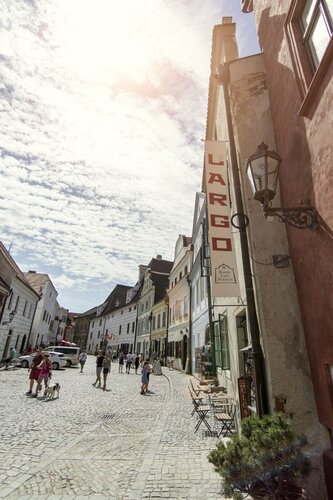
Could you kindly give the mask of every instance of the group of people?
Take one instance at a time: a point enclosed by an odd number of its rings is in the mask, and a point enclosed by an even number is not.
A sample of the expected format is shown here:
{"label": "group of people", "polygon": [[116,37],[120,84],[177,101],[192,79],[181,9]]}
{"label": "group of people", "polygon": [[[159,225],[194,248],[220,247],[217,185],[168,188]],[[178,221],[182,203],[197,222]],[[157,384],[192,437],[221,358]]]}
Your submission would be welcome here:
{"label": "group of people", "polygon": [[[130,373],[131,366],[133,365],[135,370],[136,375],[140,366],[141,366],[141,387],[140,394],[146,394],[148,390],[149,380],[149,376],[152,371],[148,360],[145,360],[143,354],[135,354],[127,353],[129,354],[120,353],[119,358],[119,373],[123,373],[123,367],[126,366],[126,373]],[[92,386],[106,390],[106,383],[108,375],[111,370],[111,364],[112,356],[111,352],[106,352],[99,350],[96,359],[96,379],[94,383],[92,383]],[[82,364],[80,354],[81,373],[86,359],[86,355],[85,353],[84,363]],[[103,376],[103,387],[101,377],[101,376]]]}
{"label": "group of people", "polygon": [[135,354],[127,353],[129,354],[120,353],[118,363],[119,361],[119,373],[123,373],[123,368],[125,364],[126,374],[130,374],[131,367],[133,366],[135,370],[135,374],[137,374],[139,366],[141,365],[142,366],[143,361],[142,356],[144,355]]}
{"label": "group of people", "polygon": [[101,373],[103,376],[103,386],[102,388],[105,392],[106,388],[106,383],[108,375],[111,370],[111,362],[112,356],[111,352],[103,352],[101,349],[96,356],[96,381],[92,385],[96,387],[101,388]]}
{"label": "group of people", "polygon": [[[38,348],[37,352],[33,358],[31,366],[29,369],[29,389],[26,394],[33,397],[37,397],[40,390],[42,390],[42,385],[44,382],[44,391],[46,391],[50,380],[52,376],[52,368],[51,355],[47,352],[43,352],[42,348]],[[35,383],[35,392],[33,391],[34,387]]]}

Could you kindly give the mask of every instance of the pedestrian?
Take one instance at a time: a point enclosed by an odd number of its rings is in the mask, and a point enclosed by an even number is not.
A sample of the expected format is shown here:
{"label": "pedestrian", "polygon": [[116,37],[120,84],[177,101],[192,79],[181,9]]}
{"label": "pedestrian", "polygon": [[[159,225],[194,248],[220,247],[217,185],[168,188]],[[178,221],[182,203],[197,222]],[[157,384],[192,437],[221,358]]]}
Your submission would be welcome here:
{"label": "pedestrian", "polygon": [[96,358],[96,381],[91,385],[96,386],[97,382],[98,384],[99,389],[101,386],[101,374],[103,367],[103,365],[104,355],[102,350],[100,350],[97,355]]}
{"label": "pedestrian", "polygon": [[131,354],[127,354],[126,363],[126,373],[130,374],[130,370],[132,361],[132,356]]}
{"label": "pedestrian", "polygon": [[106,388],[106,383],[107,377],[111,370],[111,356],[107,354],[107,355],[104,356],[103,363],[103,389],[105,392]]}
{"label": "pedestrian", "polygon": [[11,347],[10,350],[9,356],[6,360],[6,361],[5,369],[9,369],[8,368],[13,361],[17,358],[17,353],[14,347]]}
{"label": "pedestrian", "polygon": [[144,362],[141,373],[141,393],[142,395],[146,394],[147,389],[149,381],[148,376],[149,370],[149,366],[148,362]]}
{"label": "pedestrian", "polygon": [[87,360],[87,355],[84,349],[80,354],[79,357],[79,361],[81,368],[80,374],[81,372],[82,374],[84,366]]}
{"label": "pedestrian", "polygon": [[140,355],[140,366],[143,367],[144,361],[144,356],[142,352]]}
{"label": "pedestrian", "polygon": [[36,354],[33,355],[31,366],[28,371],[29,373],[29,389],[27,393],[25,394],[29,395],[32,395],[33,387],[35,381],[38,386],[38,381],[40,369],[39,370],[38,365],[41,363],[43,359],[42,350],[43,349],[39,348]]}
{"label": "pedestrian", "polygon": [[140,361],[140,358],[138,354],[136,354],[135,357],[134,365],[135,367],[135,374],[137,374],[138,369]]}
{"label": "pedestrian", "polygon": [[123,353],[120,353],[119,360],[119,373],[123,373],[124,358]]}
{"label": "pedestrian", "polygon": [[148,358],[146,361],[147,369],[147,380],[146,391],[144,392],[149,392],[148,390],[150,374],[151,372],[151,367],[149,363],[149,362]]}
{"label": "pedestrian", "polygon": [[50,357],[50,353],[42,353],[43,358],[41,362],[38,366],[39,372],[38,381],[36,391],[34,397],[38,397],[38,391],[42,389],[42,383],[44,380],[44,396],[45,394],[46,388],[47,390],[49,380],[52,376],[52,365]]}

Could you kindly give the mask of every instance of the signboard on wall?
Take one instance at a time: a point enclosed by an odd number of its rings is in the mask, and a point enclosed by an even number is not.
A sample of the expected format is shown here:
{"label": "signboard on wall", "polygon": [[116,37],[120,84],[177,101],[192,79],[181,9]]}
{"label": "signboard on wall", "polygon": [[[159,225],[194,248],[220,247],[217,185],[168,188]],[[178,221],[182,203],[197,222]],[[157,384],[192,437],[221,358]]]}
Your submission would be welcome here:
{"label": "signboard on wall", "polygon": [[248,378],[244,377],[240,377],[239,379],[238,377],[238,386],[239,398],[240,408],[241,418],[245,418],[251,416],[251,410],[250,412],[249,405],[251,404],[250,397],[250,381]]}
{"label": "signboard on wall", "polygon": [[207,204],[207,217],[208,235],[210,250],[211,263],[212,293],[213,297],[238,297],[240,293],[233,238],[231,229],[230,214],[230,202],[228,176],[226,157],[226,147],[224,142],[214,141],[206,141],[205,146],[205,185]]}

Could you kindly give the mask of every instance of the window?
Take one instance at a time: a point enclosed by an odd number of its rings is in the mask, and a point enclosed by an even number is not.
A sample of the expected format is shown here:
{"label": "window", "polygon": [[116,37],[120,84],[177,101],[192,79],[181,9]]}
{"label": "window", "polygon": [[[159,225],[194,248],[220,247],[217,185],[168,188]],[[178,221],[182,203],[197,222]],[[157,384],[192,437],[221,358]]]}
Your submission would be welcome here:
{"label": "window", "polygon": [[164,311],[162,315],[162,327],[165,327],[166,325],[166,312]]}
{"label": "window", "polygon": [[29,320],[31,318],[32,304],[30,304],[28,315]]}
{"label": "window", "polygon": [[132,322],[132,333],[134,333],[135,329],[135,322]]}
{"label": "window", "polygon": [[188,296],[186,296],[188,295],[184,296],[184,315],[185,317],[188,316]]}
{"label": "window", "polygon": [[92,329],[94,326],[94,320],[92,323]]}
{"label": "window", "polygon": [[100,338],[100,331],[98,331],[97,338]]}
{"label": "window", "polygon": [[333,10],[333,4],[332,0],[323,0],[319,1],[313,0],[307,0],[302,11],[300,19],[304,45],[306,46],[312,62],[314,69],[318,67],[321,61],[332,36],[333,28],[332,24]]}
{"label": "window", "polygon": [[91,332],[90,335],[90,339],[92,339],[92,336],[93,332]]}
{"label": "window", "polygon": [[188,266],[185,266],[184,273],[186,275],[188,271]]}
{"label": "window", "polygon": [[119,325],[119,335],[121,335],[121,333],[122,325]]}
{"label": "window", "polygon": [[292,58],[296,78],[303,102],[299,112],[300,116],[305,116],[309,115],[312,106],[315,102],[319,87],[332,61],[333,55],[333,4],[332,0],[295,0],[291,5],[286,20],[285,26],[289,48]]}
{"label": "window", "polygon": [[14,310],[17,311],[18,309],[18,308],[20,297],[18,296],[16,300],[16,302]]}
{"label": "window", "polygon": [[46,310],[44,310],[43,317],[43,322],[45,320],[46,316]]}
{"label": "window", "polygon": [[136,310],[136,306],[135,305],[133,309]]}
{"label": "window", "polygon": [[102,319],[100,319],[99,326],[103,325],[102,324]]}
{"label": "window", "polygon": [[158,314],[157,319],[157,329],[159,329],[161,325],[161,316],[162,315]]}
{"label": "window", "polygon": [[227,315],[220,315],[219,320],[214,322],[214,337],[215,343],[216,361],[216,365],[224,369],[230,369],[229,343],[228,340],[228,332]]}
{"label": "window", "polygon": [[129,307],[129,312],[131,312],[131,307]]}
{"label": "window", "polygon": [[27,301],[26,299],[23,311],[23,316],[25,316],[27,305]]}
{"label": "window", "polygon": [[130,329],[130,323],[128,323],[127,326],[127,335],[129,333]]}
{"label": "window", "polygon": [[182,278],[182,272],[180,272],[179,276],[179,280],[183,279]]}
{"label": "window", "polygon": [[156,326],[156,316],[153,316],[152,325],[152,329],[155,330]]}
{"label": "window", "polygon": [[8,309],[10,309],[12,304],[13,296],[14,294],[12,288],[10,291],[8,306]]}

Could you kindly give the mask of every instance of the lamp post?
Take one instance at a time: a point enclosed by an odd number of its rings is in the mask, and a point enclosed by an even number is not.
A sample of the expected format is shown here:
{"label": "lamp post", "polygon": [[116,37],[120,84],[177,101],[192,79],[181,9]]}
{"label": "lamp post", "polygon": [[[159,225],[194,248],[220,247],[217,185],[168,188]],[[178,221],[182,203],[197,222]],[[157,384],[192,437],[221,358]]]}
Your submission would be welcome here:
{"label": "lamp post", "polygon": [[317,230],[319,226],[319,216],[314,207],[304,204],[297,207],[281,208],[283,207],[272,207],[271,201],[275,197],[281,158],[275,151],[269,150],[266,144],[263,141],[257,148],[256,152],[247,159],[247,174],[251,184],[255,199],[259,201],[262,205],[265,217],[277,217],[278,221],[286,223],[298,229],[309,229],[313,231]]}

